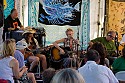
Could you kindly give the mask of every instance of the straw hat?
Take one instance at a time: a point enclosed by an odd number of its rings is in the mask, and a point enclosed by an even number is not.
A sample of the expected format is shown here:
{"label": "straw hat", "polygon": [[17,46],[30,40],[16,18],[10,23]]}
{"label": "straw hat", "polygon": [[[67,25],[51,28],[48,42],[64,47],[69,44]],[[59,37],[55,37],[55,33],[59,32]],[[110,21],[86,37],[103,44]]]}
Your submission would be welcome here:
{"label": "straw hat", "polygon": [[36,33],[36,30],[35,30],[30,27],[25,27],[23,35],[27,33]]}

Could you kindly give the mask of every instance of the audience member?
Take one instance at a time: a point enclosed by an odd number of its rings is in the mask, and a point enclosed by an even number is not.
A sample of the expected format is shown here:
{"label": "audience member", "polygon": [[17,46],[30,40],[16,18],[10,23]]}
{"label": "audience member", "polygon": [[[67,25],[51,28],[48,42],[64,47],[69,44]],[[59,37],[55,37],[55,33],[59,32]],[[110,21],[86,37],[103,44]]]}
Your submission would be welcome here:
{"label": "audience member", "polygon": [[113,72],[116,73],[120,71],[125,71],[125,46],[122,50],[122,56],[121,56],[114,61],[112,65]]}
{"label": "audience member", "polygon": [[[22,41],[18,41],[16,44],[16,49],[18,50],[16,50],[14,55],[15,59],[17,59],[19,63],[19,67],[20,69],[25,66],[24,59],[24,55],[22,54],[25,54],[25,49],[28,47],[26,42]],[[27,73],[27,75],[32,82],[32,83],[36,83],[35,78],[33,73]]]}
{"label": "audience member", "polygon": [[43,76],[43,82],[46,83],[50,83],[50,82],[55,74],[56,72],[56,70],[52,68],[47,68],[49,69],[44,70],[42,74]]}
{"label": "audience member", "polygon": [[92,49],[88,51],[86,55],[87,60],[86,64],[78,69],[79,72],[83,77],[85,79],[85,83],[119,83],[117,79],[112,72],[108,67],[102,65],[98,65],[100,61],[100,57],[99,53],[95,50],[92,50]]}
{"label": "audience member", "polygon": [[[21,66],[24,65],[24,61],[23,63],[22,60],[20,58],[22,58],[22,56],[19,56],[23,54],[23,58],[26,62],[30,64],[29,70],[27,70],[31,72],[31,69],[32,71],[34,67],[38,65],[39,59],[39,58],[33,55],[32,52],[28,51],[25,50],[28,49],[28,46],[26,42],[24,41],[19,41],[16,43],[16,47],[17,51],[16,49],[15,54],[17,56],[14,56],[20,59],[17,60],[21,62],[20,63]],[[24,58],[25,56],[25,60]],[[25,47],[27,48],[24,48]],[[20,52],[19,53],[19,51],[20,51]],[[32,58],[32,59],[31,60],[31,58]]]}
{"label": "audience member", "polygon": [[4,41],[3,45],[3,49],[2,54],[0,57],[0,64],[1,62],[0,67],[0,78],[2,79],[9,80],[12,82],[10,83],[14,83],[14,81],[13,77],[16,77],[14,78],[19,79],[27,70],[28,69],[24,66],[20,71],[19,66],[19,64],[17,60],[13,57],[14,55],[14,51],[15,53],[16,47],[15,40],[13,39],[6,39],[8,40]]}
{"label": "audience member", "polygon": [[97,51],[99,53],[100,57],[100,63],[98,64],[103,65],[104,65],[108,67],[109,67],[109,62],[107,58],[106,57],[106,51],[104,45],[100,42],[96,42],[92,45],[91,49],[93,49]]}
{"label": "audience member", "polygon": [[63,69],[56,73],[52,80],[51,79],[51,83],[85,83],[83,77],[74,69],[68,68],[64,68],[66,69]]}

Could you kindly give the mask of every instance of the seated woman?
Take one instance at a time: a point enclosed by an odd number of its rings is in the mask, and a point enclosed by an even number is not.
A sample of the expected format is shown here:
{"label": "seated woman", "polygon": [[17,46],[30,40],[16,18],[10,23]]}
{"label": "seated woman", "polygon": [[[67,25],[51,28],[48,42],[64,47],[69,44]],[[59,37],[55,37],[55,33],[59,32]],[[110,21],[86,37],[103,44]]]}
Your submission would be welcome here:
{"label": "seated woman", "polygon": [[[28,48],[32,51],[34,50],[39,51],[37,50],[41,47],[38,45],[38,42],[34,37],[33,35],[35,32],[36,31],[29,27],[26,27],[24,33],[23,34],[24,38],[20,41],[24,41],[28,44]],[[41,55],[38,51],[38,54],[37,52],[33,54],[36,56],[31,56],[27,58],[29,62],[32,62],[37,59],[41,59],[39,60],[41,61],[43,70],[45,70],[47,67],[46,56],[42,54]],[[30,67],[29,71],[32,71],[35,66],[34,65],[30,65],[33,67]]]}
{"label": "seated woman", "polygon": [[27,70],[28,69],[24,66],[20,71],[19,66],[19,64],[17,60],[13,57],[14,55],[14,51],[15,53],[16,47],[15,40],[13,39],[7,39],[6,42],[5,40],[3,44],[2,55],[0,55],[0,63],[3,63],[1,64],[0,65],[0,78],[2,79],[9,80],[12,82],[10,83],[14,83],[14,81],[13,77],[16,77],[14,78],[19,79]]}
{"label": "seated woman", "polygon": [[112,65],[112,69],[114,73],[116,73],[120,71],[125,71],[125,46],[122,50],[122,56],[121,56],[114,61]]}
{"label": "seated woman", "polygon": [[101,42],[95,42],[90,49],[94,49],[94,50],[98,51],[98,52],[100,56],[100,63],[98,64],[103,65],[104,65],[108,67],[109,67],[109,61],[106,57],[106,50],[104,46]]}
{"label": "seated woman", "polygon": [[[104,65],[108,67],[109,67],[109,61],[106,57],[106,52],[105,48],[103,44],[99,42],[95,42],[91,47],[90,46],[88,50],[93,49],[97,51],[98,51],[98,52],[100,56],[100,63],[98,64],[103,65]],[[86,57],[84,57],[83,62],[81,66],[83,66],[86,62],[87,61]]]}

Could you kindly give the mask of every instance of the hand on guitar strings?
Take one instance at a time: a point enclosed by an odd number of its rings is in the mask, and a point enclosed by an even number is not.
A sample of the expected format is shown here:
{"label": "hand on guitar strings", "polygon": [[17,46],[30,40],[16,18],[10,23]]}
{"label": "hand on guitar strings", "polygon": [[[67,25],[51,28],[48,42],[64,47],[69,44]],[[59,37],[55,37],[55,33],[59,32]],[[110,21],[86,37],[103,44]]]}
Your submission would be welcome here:
{"label": "hand on guitar strings", "polygon": [[62,49],[60,49],[60,54],[65,54],[65,51]]}

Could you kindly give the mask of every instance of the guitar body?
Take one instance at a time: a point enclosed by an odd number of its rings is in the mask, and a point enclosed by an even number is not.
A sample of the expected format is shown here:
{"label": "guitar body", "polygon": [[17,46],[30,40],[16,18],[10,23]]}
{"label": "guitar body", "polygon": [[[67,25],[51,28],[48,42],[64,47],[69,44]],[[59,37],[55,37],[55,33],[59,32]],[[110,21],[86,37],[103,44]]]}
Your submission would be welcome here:
{"label": "guitar body", "polygon": [[70,51],[70,48],[68,47],[65,48],[61,47],[65,52],[65,54],[60,54],[60,51],[54,46],[53,48],[52,46],[51,53],[51,59],[55,62],[59,62],[64,58],[68,57],[68,55],[67,51]]}
{"label": "guitar body", "polygon": [[34,54],[32,52],[26,51],[24,55],[24,59],[26,59],[30,56],[34,56]]}

